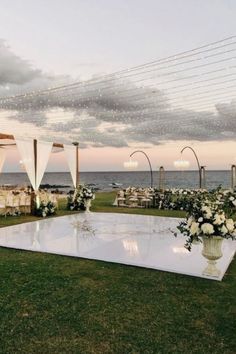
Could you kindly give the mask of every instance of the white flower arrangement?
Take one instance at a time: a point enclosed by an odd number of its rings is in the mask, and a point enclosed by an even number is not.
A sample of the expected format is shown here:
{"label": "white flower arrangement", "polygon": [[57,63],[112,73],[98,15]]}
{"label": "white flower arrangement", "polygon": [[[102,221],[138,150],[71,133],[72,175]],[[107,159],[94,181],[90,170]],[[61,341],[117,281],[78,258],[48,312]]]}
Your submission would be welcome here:
{"label": "white flower arrangement", "polygon": [[71,194],[68,198],[68,202],[67,206],[69,210],[85,210],[86,208],[86,201],[95,198],[95,195],[91,189],[84,185],[79,185],[79,187],[75,189],[73,196]]}
{"label": "white flower arrangement", "polygon": [[49,216],[55,214],[55,208],[56,210],[55,204],[49,201],[49,202],[42,201],[39,205],[35,210],[35,214],[38,216],[43,217]]}
{"label": "white flower arrangement", "polygon": [[200,237],[203,236],[211,237],[220,236],[227,239],[230,238],[235,241],[236,237],[236,222],[232,218],[227,216],[227,214],[223,208],[225,203],[219,204],[214,201],[206,199],[204,201],[200,198],[195,201],[195,202],[192,208],[189,212],[185,220],[181,222],[177,228],[183,234],[187,237],[185,247],[190,251],[193,241],[201,241]]}

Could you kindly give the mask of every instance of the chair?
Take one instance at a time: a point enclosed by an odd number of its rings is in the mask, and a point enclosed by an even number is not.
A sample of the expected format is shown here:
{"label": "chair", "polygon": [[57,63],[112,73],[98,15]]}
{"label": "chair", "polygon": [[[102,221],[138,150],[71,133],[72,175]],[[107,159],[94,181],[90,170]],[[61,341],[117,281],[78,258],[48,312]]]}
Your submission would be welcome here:
{"label": "chair", "polygon": [[30,214],[31,212],[31,197],[30,195],[26,195],[25,200],[25,212]]}
{"label": "chair", "polygon": [[137,207],[138,205],[138,196],[137,192],[133,192],[129,198],[128,199],[129,207]]}
{"label": "chair", "polygon": [[145,193],[143,197],[140,202],[141,202],[141,206],[146,207],[144,208],[149,208],[151,206],[152,200],[152,196],[150,194],[146,193]]}
{"label": "chair", "polygon": [[19,206],[20,210],[24,212],[25,216],[28,213],[30,213],[31,205],[31,200],[30,196],[25,194],[26,193],[21,193],[19,197]]}
{"label": "chair", "polygon": [[117,204],[118,208],[120,206],[124,207],[122,206],[126,206],[126,202],[125,204],[126,199],[125,196],[124,191],[120,191],[118,193],[117,200]]}
{"label": "chair", "polygon": [[10,211],[11,215],[15,214],[17,212],[15,211],[19,211],[20,204],[19,203],[19,198],[18,196],[14,196],[10,194],[8,194],[6,200],[6,214]]}

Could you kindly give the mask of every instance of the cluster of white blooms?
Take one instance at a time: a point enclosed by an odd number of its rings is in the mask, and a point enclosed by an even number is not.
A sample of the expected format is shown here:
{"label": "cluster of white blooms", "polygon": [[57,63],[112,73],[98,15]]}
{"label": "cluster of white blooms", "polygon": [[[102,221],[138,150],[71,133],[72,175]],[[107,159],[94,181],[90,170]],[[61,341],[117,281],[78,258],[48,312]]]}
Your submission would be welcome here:
{"label": "cluster of white blooms", "polygon": [[205,205],[205,207],[204,205],[201,209],[203,213],[204,218],[206,219],[210,219],[212,216],[212,212],[210,208],[210,207]]}
{"label": "cluster of white blooms", "polygon": [[36,215],[44,217],[51,215],[53,215],[55,212],[55,204],[51,202],[42,201],[39,206],[40,207],[36,208]]}
{"label": "cluster of white blooms", "polygon": [[[236,222],[232,219],[236,214],[236,191],[228,190],[222,190],[220,187],[215,190],[207,192],[194,191],[194,195],[189,195],[187,190],[179,190],[177,193],[183,195],[184,192],[187,192],[187,197],[190,201],[188,204],[185,199],[180,200],[185,207],[185,209],[188,212],[186,220],[180,222],[177,228],[183,235],[187,237],[185,247],[190,251],[192,244],[195,240],[199,241],[201,236],[207,236],[209,237],[220,236],[224,238],[231,238],[232,240],[236,240]],[[171,192],[176,194],[176,190]]]}
{"label": "cluster of white blooms", "polygon": [[199,223],[194,221],[192,221],[190,228],[190,233],[193,235],[199,235],[201,231],[200,230]]}
{"label": "cluster of white blooms", "polygon": [[164,191],[170,192],[175,195],[191,195],[202,194],[207,193],[207,190],[203,189],[187,189],[179,188],[181,189],[175,188],[170,188],[172,189],[167,189]]}
{"label": "cluster of white blooms", "polygon": [[70,195],[68,198],[68,202],[67,206],[69,210],[85,210],[85,205],[86,207],[87,200],[96,198],[92,190],[89,188],[83,185],[80,185],[79,187],[75,189],[73,196]]}
{"label": "cluster of white blooms", "polygon": [[86,187],[82,187],[82,189],[80,191],[80,196],[83,200],[83,198],[86,199],[92,199],[94,195],[91,189],[90,189]]}
{"label": "cluster of white blooms", "polygon": [[204,205],[202,205],[197,211],[196,208],[193,212],[194,215],[190,215],[187,219],[183,229],[183,234],[186,230],[188,235],[189,236],[209,235],[230,236],[236,236],[236,222],[231,218],[226,218],[225,212],[220,209],[218,205],[207,200]]}
{"label": "cluster of white blooms", "polygon": [[214,234],[214,228],[212,224],[208,223],[203,223],[201,226],[201,232],[205,235],[210,235]]}
{"label": "cluster of white blooms", "polygon": [[224,213],[218,214],[217,212],[214,216],[214,219],[213,224],[216,225],[222,225],[225,221],[225,215]]}

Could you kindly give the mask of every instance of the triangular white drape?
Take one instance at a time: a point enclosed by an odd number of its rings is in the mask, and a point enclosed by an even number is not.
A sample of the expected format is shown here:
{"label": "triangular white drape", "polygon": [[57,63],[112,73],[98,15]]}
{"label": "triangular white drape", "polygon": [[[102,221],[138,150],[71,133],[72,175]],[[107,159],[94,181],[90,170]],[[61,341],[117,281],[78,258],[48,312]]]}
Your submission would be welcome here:
{"label": "triangular white drape", "polygon": [[5,149],[4,148],[0,148],[0,172],[1,172],[5,161],[6,155]]}
{"label": "triangular white drape", "polygon": [[64,145],[64,149],[71,174],[73,183],[75,188],[76,188],[76,173],[77,175],[76,166],[77,162],[76,161],[76,146],[70,145]]}
{"label": "triangular white drape", "polygon": [[36,188],[34,189],[38,190],[48,163],[49,158],[51,153],[53,144],[51,142],[47,142],[37,141],[37,169],[36,184]]}
{"label": "triangular white drape", "polygon": [[32,186],[34,190],[38,190],[46,168],[50,154],[52,150],[52,143],[37,141],[37,172],[35,176],[34,150],[34,139],[21,139],[15,138],[16,144],[19,151],[25,168],[29,178]]}
{"label": "triangular white drape", "polygon": [[34,140],[32,139],[26,139],[22,140],[22,139],[15,138],[16,144],[22,159],[22,162],[28,175],[30,181],[33,188],[36,189],[35,171],[34,156]]}

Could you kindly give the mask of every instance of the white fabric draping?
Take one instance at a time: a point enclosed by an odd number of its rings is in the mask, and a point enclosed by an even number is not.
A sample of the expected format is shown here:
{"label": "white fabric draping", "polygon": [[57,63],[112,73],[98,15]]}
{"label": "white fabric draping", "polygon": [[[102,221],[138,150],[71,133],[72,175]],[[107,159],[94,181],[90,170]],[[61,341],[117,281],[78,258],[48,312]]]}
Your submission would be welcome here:
{"label": "white fabric draping", "polygon": [[31,184],[35,191],[37,191],[40,185],[43,175],[45,171],[52,148],[53,144],[50,142],[37,141],[37,171],[35,176],[34,150],[34,139],[21,139],[15,138],[16,144],[21,156],[23,164],[30,180]]}
{"label": "white fabric draping", "polygon": [[34,157],[34,140],[32,139],[21,139],[15,138],[16,144],[22,159],[22,162],[27,173],[30,181],[33,188],[36,189],[36,185]]}
{"label": "white fabric draping", "polygon": [[76,166],[76,146],[72,145],[64,145],[64,149],[67,160],[71,174],[73,183],[75,188],[76,188],[76,173],[77,175]]}
{"label": "white fabric draping", "polygon": [[1,172],[5,161],[6,155],[5,149],[4,148],[0,148],[0,172]]}
{"label": "white fabric draping", "polygon": [[53,143],[49,142],[37,141],[37,169],[36,184],[35,189],[38,190],[48,163],[49,158],[52,150]]}

